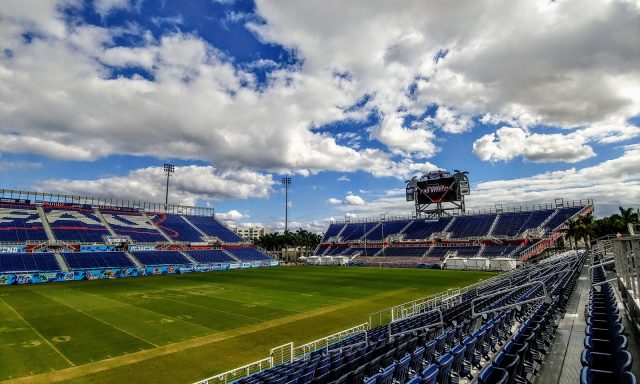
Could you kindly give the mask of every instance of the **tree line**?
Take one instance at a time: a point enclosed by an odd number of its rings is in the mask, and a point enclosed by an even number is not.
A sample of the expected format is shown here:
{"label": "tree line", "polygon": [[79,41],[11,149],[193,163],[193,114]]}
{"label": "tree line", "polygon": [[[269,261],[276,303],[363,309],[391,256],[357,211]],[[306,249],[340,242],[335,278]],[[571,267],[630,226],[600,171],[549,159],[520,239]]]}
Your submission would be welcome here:
{"label": "tree line", "polygon": [[633,223],[639,223],[638,213],[632,208],[627,208],[619,207],[619,214],[617,213],[606,217],[598,218],[594,218],[591,214],[566,221],[565,236],[576,249],[578,241],[582,240],[585,244],[589,244],[591,239],[595,239],[607,235],[628,234],[628,224]]}
{"label": "tree line", "polygon": [[322,235],[313,233],[303,229],[299,229],[295,232],[286,231],[283,233],[276,232],[267,234],[259,238],[254,240],[254,244],[268,251],[278,251],[284,248],[295,247],[305,247],[308,249],[315,249],[322,239]]}

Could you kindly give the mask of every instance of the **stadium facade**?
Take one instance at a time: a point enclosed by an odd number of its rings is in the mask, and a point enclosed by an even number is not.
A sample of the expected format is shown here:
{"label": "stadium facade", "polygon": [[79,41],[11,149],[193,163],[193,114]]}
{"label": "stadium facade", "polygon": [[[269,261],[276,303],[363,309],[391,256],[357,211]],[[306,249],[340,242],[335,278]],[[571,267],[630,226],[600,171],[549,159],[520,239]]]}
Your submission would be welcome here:
{"label": "stadium facade", "polygon": [[0,190],[0,284],[6,285],[74,280],[115,278],[173,273],[184,273],[273,266],[279,263],[236,234],[221,221],[216,218],[212,209],[134,201],[8,190]]}

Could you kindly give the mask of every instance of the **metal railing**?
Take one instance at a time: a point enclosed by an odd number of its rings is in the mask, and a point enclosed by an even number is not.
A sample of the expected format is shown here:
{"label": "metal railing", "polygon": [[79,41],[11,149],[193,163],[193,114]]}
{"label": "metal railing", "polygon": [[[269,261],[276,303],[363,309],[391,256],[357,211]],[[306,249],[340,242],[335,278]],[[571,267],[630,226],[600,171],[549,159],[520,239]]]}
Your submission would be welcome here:
{"label": "metal railing", "polygon": [[212,377],[198,381],[194,384],[226,384],[265,370],[274,366],[272,358],[269,357],[264,359],[248,364]]}
{"label": "metal railing", "polygon": [[33,205],[37,205],[44,202],[48,203],[88,205],[107,208],[111,207],[124,208],[152,213],[162,212],[188,215],[209,216],[214,216],[214,209],[207,207],[200,207],[171,204],[157,203],[131,199],[117,199],[106,197],[98,197],[48,193],[7,189],[0,189],[0,198],[22,200],[28,201]]}
{"label": "metal railing", "polygon": [[[527,212],[552,209],[574,207],[593,205],[593,199],[585,199],[564,201],[563,199],[558,199],[554,202],[544,203],[532,205],[525,205],[502,208],[488,208],[470,209],[465,212],[457,216],[508,213]],[[415,215],[407,214],[409,215],[399,215],[380,217],[335,219],[330,222],[332,224],[344,224],[363,223],[389,221],[404,220],[426,220],[423,218],[416,218]]]}

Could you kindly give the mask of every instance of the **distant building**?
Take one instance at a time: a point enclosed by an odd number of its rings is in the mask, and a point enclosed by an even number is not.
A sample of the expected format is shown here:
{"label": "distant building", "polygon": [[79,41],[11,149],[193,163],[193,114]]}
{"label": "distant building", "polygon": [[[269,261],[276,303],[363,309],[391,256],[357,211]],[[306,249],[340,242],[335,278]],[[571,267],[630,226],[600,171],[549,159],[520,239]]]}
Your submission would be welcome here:
{"label": "distant building", "polygon": [[244,238],[249,240],[256,239],[270,232],[267,228],[261,227],[255,226],[257,227],[230,227],[235,233]]}

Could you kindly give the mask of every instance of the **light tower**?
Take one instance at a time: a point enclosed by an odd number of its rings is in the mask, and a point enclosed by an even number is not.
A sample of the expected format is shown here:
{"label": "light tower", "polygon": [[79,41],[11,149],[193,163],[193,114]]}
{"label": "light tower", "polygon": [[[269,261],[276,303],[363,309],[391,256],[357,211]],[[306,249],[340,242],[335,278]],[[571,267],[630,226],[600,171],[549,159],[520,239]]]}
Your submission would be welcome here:
{"label": "light tower", "polygon": [[175,170],[175,166],[171,164],[165,163],[163,167],[165,174],[166,172],[167,177],[166,184],[165,205],[165,209],[166,209],[166,205],[168,205],[168,195],[169,183],[169,179],[171,175]]}
{"label": "light tower", "polygon": [[291,177],[285,176],[287,177],[282,177],[281,181],[285,188],[285,234],[288,230],[288,187],[291,183],[292,180]]}

